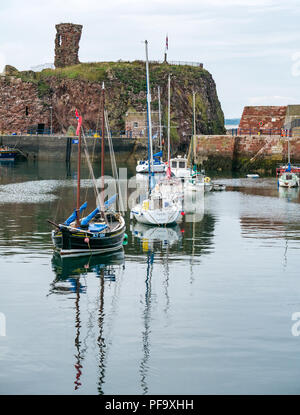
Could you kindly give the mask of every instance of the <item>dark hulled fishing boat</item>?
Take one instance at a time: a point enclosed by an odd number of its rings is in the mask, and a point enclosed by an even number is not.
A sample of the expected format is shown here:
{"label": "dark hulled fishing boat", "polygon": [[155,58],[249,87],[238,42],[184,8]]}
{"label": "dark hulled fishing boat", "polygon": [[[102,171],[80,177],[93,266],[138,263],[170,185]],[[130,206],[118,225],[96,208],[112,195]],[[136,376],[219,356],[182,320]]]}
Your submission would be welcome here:
{"label": "dark hulled fishing boat", "polygon": [[[56,229],[52,231],[52,240],[54,245],[59,251],[61,256],[78,256],[94,254],[104,254],[118,250],[122,247],[125,234],[125,222],[121,213],[113,211],[111,207],[117,198],[117,194],[105,202],[103,198],[104,186],[104,129],[105,125],[104,96],[104,86],[102,92],[102,141],[101,164],[101,185],[102,193],[96,198],[99,205],[86,217],[80,218],[81,214],[87,207],[87,202],[80,206],[80,178],[81,156],[81,127],[82,119],[76,109],[76,117],[78,121],[77,134],[79,138],[78,143],[77,194],[77,206],[73,213],[64,223],[59,224],[49,221]],[[96,193],[98,194],[96,183],[92,170],[91,163],[88,163],[94,183]],[[87,146],[85,142],[85,155],[88,160]],[[116,166],[114,166],[114,170],[116,173]],[[110,140],[110,147],[112,145]],[[116,161],[112,160],[112,163]]]}
{"label": "dark hulled fishing boat", "polygon": [[122,216],[118,213],[106,212],[105,215],[107,223],[102,220],[100,216],[96,216],[88,225],[81,224],[87,222],[85,217],[77,227],[75,222],[71,225],[63,224],[59,224],[57,230],[52,231],[52,239],[55,246],[59,250],[61,255],[76,256],[94,254],[102,254],[112,252],[121,248],[123,244],[125,229],[125,222]]}

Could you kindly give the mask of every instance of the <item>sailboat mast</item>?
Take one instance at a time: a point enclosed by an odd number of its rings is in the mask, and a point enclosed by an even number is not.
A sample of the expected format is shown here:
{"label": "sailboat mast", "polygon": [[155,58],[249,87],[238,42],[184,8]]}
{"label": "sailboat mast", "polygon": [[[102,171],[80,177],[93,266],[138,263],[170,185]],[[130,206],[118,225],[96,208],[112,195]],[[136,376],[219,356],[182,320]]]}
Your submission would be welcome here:
{"label": "sailboat mast", "polygon": [[196,128],[196,124],[195,107],[195,91],[193,91],[193,139],[193,165],[195,162],[195,144]]}
{"label": "sailboat mast", "polygon": [[169,73],[168,80],[168,167],[170,170],[170,75]]}
{"label": "sailboat mast", "polygon": [[102,88],[102,133],[101,152],[101,210],[103,213],[104,209],[104,152],[105,148],[104,144],[105,134],[105,90],[104,83],[103,81]]}
{"label": "sailboat mast", "polygon": [[159,147],[161,151],[162,149],[162,134],[161,117],[161,109],[160,92],[160,86],[158,86],[158,101],[159,117]]}
{"label": "sailboat mast", "polygon": [[288,166],[290,163],[290,144],[289,135],[288,138]]}
{"label": "sailboat mast", "polygon": [[196,124],[195,109],[195,93],[193,90],[193,134],[195,137],[196,133]]}
{"label": "sailboat mast", "polygon": [[149,156],[150,160],[149,161],[149,173],[150,175],[152,170],[153,164],[153,158],[152,137],[152,131],[151,110],[151,94],[150,89],[149,72],[148,51],[148,42],[146,39],[145,43],[146,59],[146,70],[147,90],[147,107],[148,127],[148,138]]}
{"label": "sailboat mast", "polygon": [[77,195],[76,214],[76,226],[79,227],[80,225],[80,191],[81,171],[81,128],[79,129],[78,140],[78,151],[77,170]]}

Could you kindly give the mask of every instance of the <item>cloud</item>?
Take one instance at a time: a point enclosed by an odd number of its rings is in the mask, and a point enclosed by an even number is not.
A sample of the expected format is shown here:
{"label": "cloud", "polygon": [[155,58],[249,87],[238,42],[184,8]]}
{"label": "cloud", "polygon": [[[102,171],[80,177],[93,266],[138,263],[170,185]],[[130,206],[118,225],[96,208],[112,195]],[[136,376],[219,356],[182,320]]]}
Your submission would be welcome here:
{"label": "cloud", "polygon": [[125,60],[144,59],[144,48],[142,40],[149,40],[149,59],[159,60],[163,58],[166,32],[169,36],[169,45],[168,58],[174,60],[203,62],[205,68],[210,69],[216,82],[220,100],[227,116],[240,113],[247,100],[257,98],[265,102],[280,101],[279,97],[297,99],[299,77],[292,75],[292,65],[298,65],[298,61],[292,60],[292,56],[300,50],[299,13],[298,0],[195,0],[111,0],[106,2],[97,0],[50,0],[46,1],[34,0],[11,0],[0,5],[1,32],[0,43],[1,61],[21,69],[27,69],[54,60],[55,23],[68,22],[83,24],[83,30],[80,46],[79,55],[81,62],[124,59]]}
{"label": "cloud", "polygon": [[265,96],[249,97],[248,100],[248,104],[246,104],[252,106],[261,105],[268,105],[272,106],[277,105],[282,106],[280,105],[298,104],[299,102],[299,98],[288,96],[279,96],[276,95],[272,96]]}

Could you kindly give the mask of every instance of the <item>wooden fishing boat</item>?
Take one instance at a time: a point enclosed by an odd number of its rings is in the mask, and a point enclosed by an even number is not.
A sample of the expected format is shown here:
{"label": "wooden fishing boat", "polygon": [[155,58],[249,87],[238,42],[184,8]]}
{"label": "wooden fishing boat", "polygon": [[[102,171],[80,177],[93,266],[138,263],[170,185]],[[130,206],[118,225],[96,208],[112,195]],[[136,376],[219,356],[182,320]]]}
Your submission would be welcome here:
{"label": "wooden fishing boat", "polygon": [[[81,127],[82,119],[76,110],[76,117],[78,120],[77,134],[79,138],[78,143],[77,194],[77,207],[69,218],[65,222],[58,224],[48,220],[56,229],[52,231],[52,240],[55,248],[59,250],[61,256],[78,256],[94,254],[104,254],[115,251],[122,248],[126,228],[124,219],[121,213],[112,211],[111,206],[116,200],[117,194],[104,203],[103,194],[99,195],[92,169],[91,172],[94,182],[95,190],[97,194],[96,207],[88,216],[81,218],[81,214],[87,207],[87,202],[80,206],[80,191],[81,149]],[[105,117],[104,106],[104,86],[102,92],[102,120],[103,118],[102,132],[103,136],[102,141],[101,164],[101,190],[104,191],[104,121]],[[88,157],[87,146],[85,142],[85,153],[87,159]],[[89,168],[91,169],[91,163],[88,163]]]}

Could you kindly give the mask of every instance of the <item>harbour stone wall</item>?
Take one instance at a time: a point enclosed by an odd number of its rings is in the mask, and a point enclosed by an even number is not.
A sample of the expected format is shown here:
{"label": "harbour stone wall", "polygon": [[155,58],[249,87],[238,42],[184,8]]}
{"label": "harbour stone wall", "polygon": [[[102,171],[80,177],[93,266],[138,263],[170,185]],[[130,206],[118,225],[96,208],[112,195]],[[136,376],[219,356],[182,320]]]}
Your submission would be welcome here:
{"label": "harbour stone wall", "polygon": [[[288,138],[279,136],[254,136],[204,135],[202,136],[197,136],[195,144],[197,163],[204,165],[207,169],[232,170],[258,170],[273,171],[279,163],[287,162],[288,153]],[[300,163],[300,137],[290,137],[290,155],[292,163]]]}

